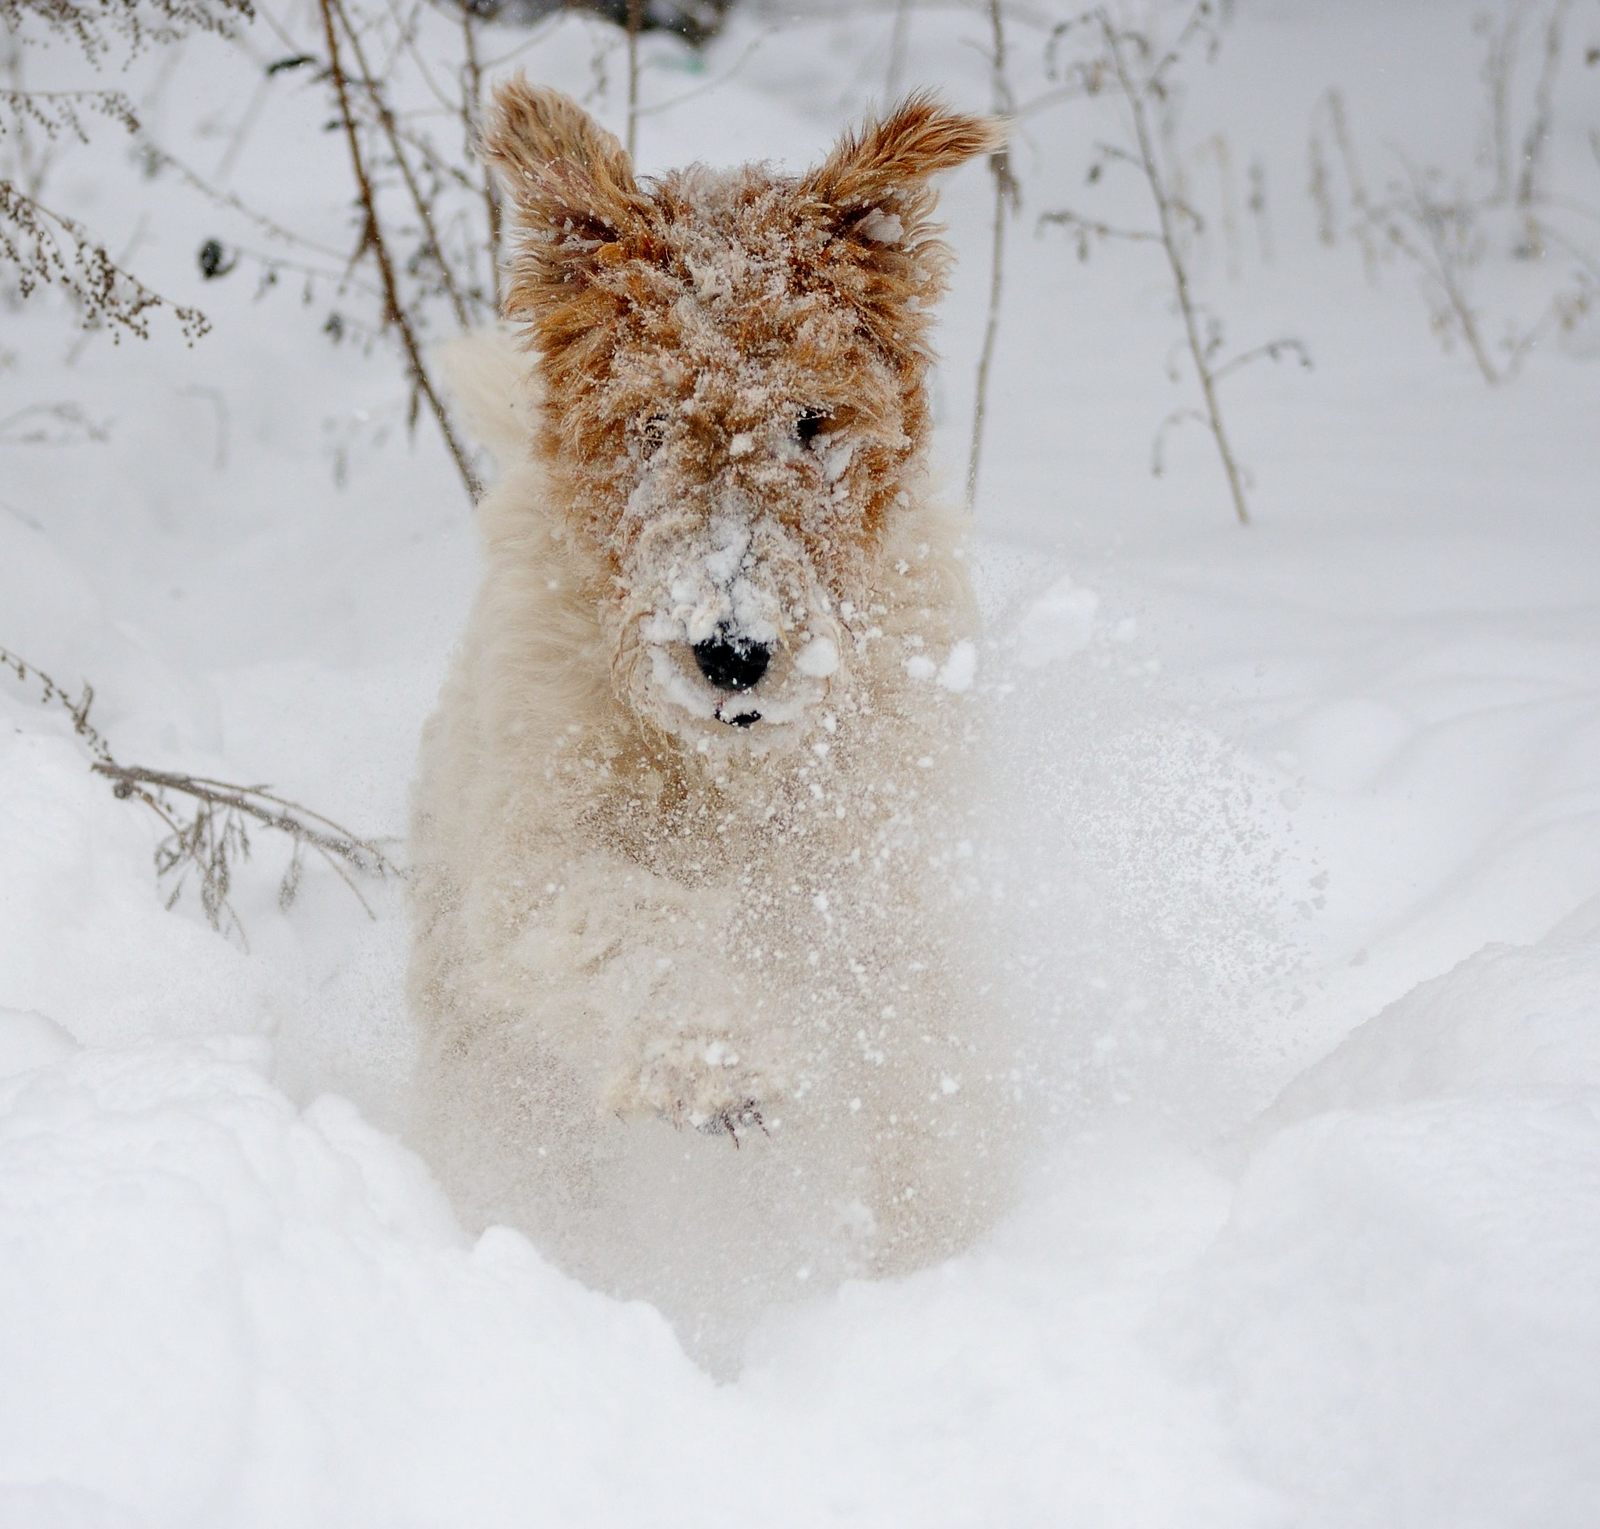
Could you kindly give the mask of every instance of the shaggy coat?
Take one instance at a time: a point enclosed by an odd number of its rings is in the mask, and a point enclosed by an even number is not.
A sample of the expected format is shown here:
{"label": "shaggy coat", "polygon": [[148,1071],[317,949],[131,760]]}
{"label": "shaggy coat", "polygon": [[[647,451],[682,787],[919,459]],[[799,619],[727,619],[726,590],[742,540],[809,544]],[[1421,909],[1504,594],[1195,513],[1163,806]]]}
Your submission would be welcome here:
{"label": "shaggy coat", "polygon": [[[918,98],[845,140],[808,176],[693,168],[641,184],[618,142],[563,96],[516,81],[500,89],[485,141],[516,223],[507,311],[523,342],[479,336],[451,357],[459,398],[501,471],[477,512],[486,554],[483,584],[423,748],[413,823],[411,1000],[422,1034],[418,1105],[423,1146],[471,1216],[514,1220],[585,1277],[703,1316],[716,1287],[908,1268],[962,1244],[992,1214],[1001,1174],[1006,1055],[980,1000],[981,967],[965,939],[973,606],[958,524],[925,490],[927,329],[947,258],[932,223],[931,175],[998,146],[997,127]],[[721,676],[706,653],[757,666]]]}

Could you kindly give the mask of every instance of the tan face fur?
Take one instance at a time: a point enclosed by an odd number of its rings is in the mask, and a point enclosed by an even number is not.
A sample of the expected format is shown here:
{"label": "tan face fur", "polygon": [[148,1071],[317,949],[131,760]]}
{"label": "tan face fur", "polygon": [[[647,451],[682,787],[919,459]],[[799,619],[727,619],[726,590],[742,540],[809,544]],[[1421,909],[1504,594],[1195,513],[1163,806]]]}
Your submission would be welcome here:
{"label": "tan face fur", "polygon": [[601,611],[619,696],[641,716],[698,749],[763,751],[801,736],[834,687],[845,682],[870,606],[874,556],[886,526],[914,490],[929,427],[924,384],[931,307],[942,290],[948,252],[932,223],[931,175],[1000,146],[1000,126],[917,97],[844,139],[819,168],[795,178],[756,165],[719,173],[698,166],[641,183],[618,141],[563,95],[515,80],[499,88],[484,140],[517,228],[505,313],[524,327],[544,380],[545,403],[538,444],[558,510],[609,576]]}

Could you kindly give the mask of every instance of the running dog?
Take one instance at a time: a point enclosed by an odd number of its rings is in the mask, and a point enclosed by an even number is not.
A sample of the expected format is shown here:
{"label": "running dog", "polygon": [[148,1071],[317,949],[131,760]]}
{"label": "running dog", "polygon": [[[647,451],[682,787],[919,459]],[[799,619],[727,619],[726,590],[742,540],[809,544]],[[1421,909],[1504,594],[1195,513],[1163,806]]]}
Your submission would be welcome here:
{"label": "running dog", "polygon": [[927,487],[929,328],[950,255],[933,222],[933,176],[1000,148],[1000,125],[916,96],[842,140],[809,174],[694,168],[641,180],[619,142],[565,96],[515,80],[498,89],[483,141],[513,227],[504,314],[518,336],[469,339],[451,360],[460,403],[501,470],[477,512],[486,550],[483,586],[423,746],[413,821],[411,1000],[421,1033],[417,1108],[423,1147],[471,1215],[515,1220],[575,1270],[615,1288],[648,1293],[697,1243],[738,1279],[904,1271],[959,1247],[992,1218],[1004,1182],[1009,1061],[971,935],[974,607],[959,522]]}

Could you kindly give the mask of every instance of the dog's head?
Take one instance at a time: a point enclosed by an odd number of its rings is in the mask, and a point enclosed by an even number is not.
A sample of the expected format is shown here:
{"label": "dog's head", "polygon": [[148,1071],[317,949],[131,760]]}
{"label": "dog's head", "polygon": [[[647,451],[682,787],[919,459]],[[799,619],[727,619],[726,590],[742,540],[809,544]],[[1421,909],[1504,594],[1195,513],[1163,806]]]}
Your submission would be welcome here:
{"label": "dog's head", "polygon": [[564,96],[514,81],[499,88],[484,142],[517,226],[506,308],[537,355],[546,394],[538,444],[561,508],[607,568],[611,587],[601,613],[620,696],[635,712],[699,750],[763,750],[796,737],[849,670],[855,647],[871,628],[873,556],[913,483],[928,432],[925,379],[930,308],[942,289],[948,254],[933,223],[932,175],[1000,146],[1000,126],[917,97],[841,141],[819,168],[795,178],[754,166],[720,173],[698,167],[641,182],[618,140]]}

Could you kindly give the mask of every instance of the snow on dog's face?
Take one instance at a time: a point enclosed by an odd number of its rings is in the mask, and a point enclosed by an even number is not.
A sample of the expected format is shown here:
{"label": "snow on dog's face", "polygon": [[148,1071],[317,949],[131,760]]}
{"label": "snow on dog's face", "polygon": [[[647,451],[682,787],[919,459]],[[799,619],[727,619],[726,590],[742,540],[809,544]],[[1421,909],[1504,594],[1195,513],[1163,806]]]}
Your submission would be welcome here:
{"label": "snow on dog's face", "polygon": [[539,446],[560,504],[613,576],[601,614],[620,696],[638,713],[696,748],[763,750],[800,737],[834,687],[847,683],[852,655],[871,627],[874,554],[919,462],[927,431],[928,310],[942,289],[947,250],[935,235],[931,175],[1000,145],[1000,128],[917,97],[841,142],[821,167],[797,179],[754,166],[718,174],[698,166],[641,184],[619,142],[564,96],[516,80],[500,88],[484,142],[520,227],[506,313],[525,324],[543,376],[546,400]]}

